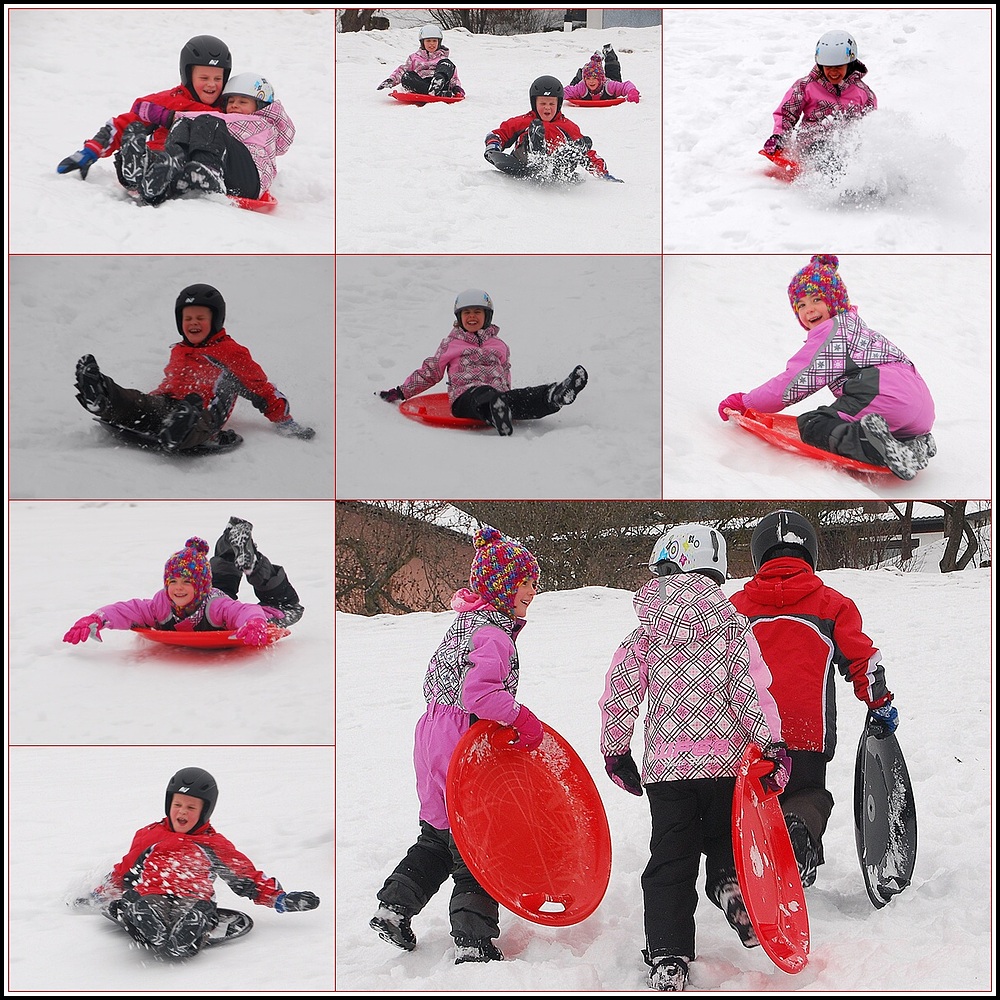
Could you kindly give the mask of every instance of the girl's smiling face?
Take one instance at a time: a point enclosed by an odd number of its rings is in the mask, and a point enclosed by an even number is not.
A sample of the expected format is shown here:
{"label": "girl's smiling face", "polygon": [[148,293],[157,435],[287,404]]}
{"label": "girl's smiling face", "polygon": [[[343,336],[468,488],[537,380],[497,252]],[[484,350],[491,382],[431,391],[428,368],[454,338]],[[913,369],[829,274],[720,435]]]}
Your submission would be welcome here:
{"label": "girl's smiling face", "polygon": [[174,606],[181,608],[185,607],[193,601],[195,596],[195,588],[193,583],[186,578],[172,578],[166,585],[167,592],[170,599]]}
{"label": "girl's smiling face", "polygon": [[258,110],[257,105],[257,101],[253,98],[243,95],[228,95],[225,99],[224,113],[229,114],[241,114],[248,115],[253,114]]}
{"label": "girl's smiling face", "polygon": [[460,321],[464,330],[471,333],[475,333],[482,329],[485,324],[485,309],[478,307],[465,307],[460,312]]}
{"label": "girl's smiling face", "polygon": [[439,48],[440,42],[437,38],[429,38],[424,40],[423,44],[425,49],[429,53],[434,53]]}
{"label": "girl's smiling face", "polygon": [[518,586],[513,599],[513,610],[517,618],[526,618],[528,608],[534,597],[537,593],[537,581],[529,578],[524,581]]}
{"label": "girl's smiling face", "polygon": [[831,318],[832,314],[828,305],[822,297],[816,294],[803,296],[795,303],[795,311],[801,324],[808,330]]}
{"label": "girl's smiling face", "polygon": [[848,64],[840,66],[822,66],[823,73],[827,81],[835,85],[842,83],[846,76],[847,72]]}

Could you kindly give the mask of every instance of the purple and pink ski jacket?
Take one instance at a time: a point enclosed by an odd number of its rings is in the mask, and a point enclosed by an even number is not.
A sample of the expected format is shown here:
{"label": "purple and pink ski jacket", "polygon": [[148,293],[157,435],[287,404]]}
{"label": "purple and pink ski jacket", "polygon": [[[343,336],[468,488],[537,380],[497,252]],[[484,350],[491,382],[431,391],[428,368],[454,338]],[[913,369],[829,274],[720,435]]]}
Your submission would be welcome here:
{"label": "purple and pink ski jacket", "polygon": [[146,628],[183,631],[210,628],[217,630],[235,630],[253,619],[268,620],[268,612],[274,610],[258,605],[245,604],[229,597],[214,587],[209,593],[203,605],[192,615],[182,618],[175,618],[175,613],[166,589],[161,590],[150,599],[134,599],[110,604],[97,609],[96,614],[100,615],[110,629],[130,629],[134,626]]}
{"label": "purple and pink ski jacket", "polygon": [[452,598],[452,607],[458,614],[429,663],[422,688],[428,707],[416,726],[414,742],[414,763],[420,807],[419,818],[437,829],[449,829],[445,795],[448,766],[457,743],[471,725],[471,715],[511,726],[522,707],[516,700],[519,670],[515,639],[526,621],[505,615],[467,589],[461,589]]}
{"label": "purple and pink ski jacket", "polygon": [[453,326],[434,354],[426,359],[400,386],[404,398],[408,399],[431,388],[447,375],[449,399],[452,403],[468,389],[487,385],[502,393],[511,389],[511,373],[508,345],[499,338],[499,326],[491,324],[476,333],[469,333],[459,326]]}
{"label": "purple and pink ski jacket", "polygon": [[747,618],[737,612],[717,584],[695,573],[650,580],[634,596],[633,603],[641,625],[626,637],[612,659],[600,705],[602,714],[601,753],[618,756],[630,752],[633,730],[643,699],[647,699],[642,777],[644,783],[735,775],[746,746],[752,741],[762,748],[781,739],[781,720],[769,688],[771,677]]}
{"label": "purple and pink ski jacket", "polygon": [[605,100],[617,97],[628,97],[633,94],[637,100],[639,96],[638,91],[634,84],[630,81],[621,82],[606,78],[602,86],[598,91],[593,93],[588,90],[586,83],[582,80],[575,84],[564,87],[564,98],[575,100]]}
{"label": "purple and pink ski jacket", "polygon": [[814,66],[808,75],[796,81],[788,91],[773,115],[774,134],[790,137],[801,118],[800,138],[807,141],[830,127],[836,127],[845,121],[856,120],[877,109],[876,96],[863,80],[868,68],[858,62],[855,69],[847,76],[842,84],[836,85],[827,82],[820,66]]}
{"label": "purple and pink ski jacket", "polygon": [[892,434],[906,438],[928,433],[933,425],[935,413],[934,404],[927,385],[907,356],[886,338],[865,325],[854,306],[811,329],[802,348],[788,361],[784,372],[742,395],[744,406],[768,413],[778,412],[826,387],[839,399],[844,393],[845,385],[867,368],[878,368],[877,395],[863,408],[854,413],[841,412],[842,419],[851,422],[858,421],[869,412],[884,415]]}

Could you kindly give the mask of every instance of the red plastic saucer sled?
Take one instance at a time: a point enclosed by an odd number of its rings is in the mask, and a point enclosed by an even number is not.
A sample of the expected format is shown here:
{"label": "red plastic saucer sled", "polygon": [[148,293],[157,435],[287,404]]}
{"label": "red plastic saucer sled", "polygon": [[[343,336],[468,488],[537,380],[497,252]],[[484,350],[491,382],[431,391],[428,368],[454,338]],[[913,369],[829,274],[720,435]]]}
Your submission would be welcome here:
{"label": "red plastic saucer sled", "polygon": [[727,409],[728,418],[739,426],[765,441],[782,449],[851,471],[879,475],[893,475],[887,467],[873,465],[820,449],[802,441],[796,417],[788,414],[770,414],[748,409],[742,415],[738,410]]}
{"label": "red plastic saucer sled", "polygon": [[463,96],[445,96],[424,94],[406,91],[391,91],[390,96],[401,103],[422,106],[429,103],[456,103],[465,99]]}
{"label": "red plastic saucer sled", "polygon": [[565,103],[575,107],[609,107],[618,105],[626,101],[626,97],[617,97],[602,100],[566,99]]}
{"label": "red plastic saucer sled", "polygon": [[473,429],[481,429],[491,426],[479,420],[456,417],[452,414],[450,402],[447,393],[434,393],[415,396],[403,401],[399,408],[403,415],[413,420],[433,426]]}
{"label": "red plastic saucer sled", "polygon": [[257,199],[232,195],[228,197],[239,207],[248,210],[263,213],[268,213],[273,211],[278,207],[278,202],[269,192],[265,192]]}
{"label": "red plastic saucer sled", "polygon": [[779,152],[773,153],[767,153],[763,149],[758,152],[770,161],[771,166],[766,172],[772,177],[789,182],[794,181],[801,172],[802,168],[799,162]]}
{"label": "red plastic saucer sled", "polygon": [[[130,630],[148,640],[162,644],[204,649],[222,649],[249,648],[239,639],[235,639],[231,630],[196,631],[171,631],[136,627]],[[267,628],[267,646],[290,634],[290,629],[270,624]]]}
{"label": "red plastic saucer sled", "polygon": [[563,737],[543,723],[543,743],[530,752],[511,746],[514,729],[481,719],[458,741],[447,775],[446,798],[451,831],[463,859],[480,884],[501,904],[531,922],[555,927],[580,923],[597,909],[609,885],[611,866],[611,842],[608,822],[600,794],[581,759]]}
{"label": "red plastic saucer sled", "polygon": [[810,943],[808,916],[797,864],[776,792],[765,791],[759,778],[771,772],[771,762],[762,759],[760,749],[749,743],[738,770],[733,801],[732,827],[734,852],[738,879],[744,902],[761,947],[777,966],[787,973],[799,973],[806,966]]}

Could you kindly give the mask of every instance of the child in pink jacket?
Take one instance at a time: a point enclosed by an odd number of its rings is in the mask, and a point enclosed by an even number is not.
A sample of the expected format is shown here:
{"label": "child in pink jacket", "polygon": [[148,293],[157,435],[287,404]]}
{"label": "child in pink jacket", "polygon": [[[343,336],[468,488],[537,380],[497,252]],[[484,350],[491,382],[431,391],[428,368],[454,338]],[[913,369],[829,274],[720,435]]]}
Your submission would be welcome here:
{"label": "child in pink jacket", "polygon": [[[137,627],[168,631],[231,631],[248,646],[262,646],[268,644],[268,623],[292,624],[300,619],[304,610],[282,567],[274,565],[259,553],[252,537],[252,524],[240,518],[231,518],[218,543],[211,564],[208,558],[209,544],[197,536],[189,538],[182,549],[169,558],[164,567],[162,589],[149,599],[137,598],[104,606],[77,621],[64,636],[62,641],[77,644],[91,638],[101,641],[101,629],[129,629]],[[254,588],[255,594],[269,601],[267,605],[241,603],[236,597],[243,573]],[[213,567],[229,593],[213,585]]]}
{"label": "child in pink jacket", "polygon": [[493,324],[494,304],[488,293],[481,289],[466,289],[456,297],[454,305],[454,326],[433,354],[399,386],[377,393],[383,400],[393,403],[418,395],[447,377],[452,414],[457,417],[478,420],[493,425],[500,436],[512,435],[514,420],[537,419],[554,413],[572,402],[587,383],[588,375],[583,366],[576,366],[564,381],[525,388],[512,388],[508,346],[499,338],[499,327]]}
{"label": "child in pink jacket", "polygon": [[814,255],[808,265],[795,274],[788,288],[789,302],[807,336],[803,346],[788,362],[785,371],[748,392],[732,393],[718,405],[721,419],[729,420],[727,410],[777,412],[828,386],[835,398],[834,402],[797,416],[801,439],[812,446],[869,464],[886,467],[899,478],[912,479],[938,451],[931,430],[936,412],[929,389],[913,363],[893,342],[866,326],[850,302],[836,255]]}
{"label": "child in pink jacket", "polygon": [[515,642],[522,628],[539,580],[539,566],[532,552],[493,528],[484,525],[474,536],[475,551],[468,588],[455,592],[451,607],[458,613],[428,665],[422,690],[428,707],[415,728],[414,756],[419,804],[419,837],[377,893],[379,907],[369,924],[383,940],[407,952],[418,944],[410,922],[450,876],[454,882],[450,906],[451,933],[455,943],[455,963],[501,961],[505,957],[492,940],[499,936],[499,905],[476,880],[461,857],[451,834],[445,798],[447,772],[456,744],[477,719],[494,720],[513,729],[516,747],[531,751],[543,741],[543,726],[530,710],[516,700],[520,667]]}
{"label": "child in pink jacket", "polygon": [[[782,737],[780,715],[768,689],[772,679],[747,619],[736,612],[721,589],[727,574],[726,542],[718,530],[703,524],[683,524],[671,529],[654,544],[648,565],[654,577],[635,594],[633,603],[640,625],[625,638],[613,657],[600,703],[602,715],[601,746],[609,776],[619,787],[639,797],[646,791],[651,814],[651,856],[641,879],[644,908],[645,948],[649,988],[660,991],[682,991],[687,981],[689,964],[696,957],[695,916],[701,856],[705,855],[705,893],[722,911],[747,948],[759,946],[739,889],[732,844],[732,805],[737,769],[749,742],[755,742],[775,767],[762,781],[773,792],[785,786],[791,765]],[[647,701],[641,775],[630,752],[633,732],[643,699]]]}
{"label": "child in pink jacket", "polygon": [[640,100],[640,93],[632,82],[612,78],[606,75],[602,57],[599,53],[595,53],[580,71],[580,80],[564,87],[564,98],[568,100],[602,101],[624,96],[627,102],[636,103]]}
{"label": "child in pink jacket", "polygon": [[391,75],[380,83],[376,89],[380,90],[401,84],[405,91],[433,96],[454,97],[465,97],[465,92],[458,77],[457,68],[450,58],[450,50],[443,44],[443,33],[438,25],[426,25],[420,29],[419,36],[420,48],[409,56]]}
{"label": "child in pink jacket", "polygon": [[799,151],[805,156],[822,156],[824,144],[823,139],[846,122],[854,121],[877,109],[876,96],[863,79],[869,70],[858,58],[857,43],[849,33],[837,30],[825,33],[817,42],[814,67],[807,75],[793,84],[774,113],[774,131],[762,148],[767,155],[787,150],[794,143]]}

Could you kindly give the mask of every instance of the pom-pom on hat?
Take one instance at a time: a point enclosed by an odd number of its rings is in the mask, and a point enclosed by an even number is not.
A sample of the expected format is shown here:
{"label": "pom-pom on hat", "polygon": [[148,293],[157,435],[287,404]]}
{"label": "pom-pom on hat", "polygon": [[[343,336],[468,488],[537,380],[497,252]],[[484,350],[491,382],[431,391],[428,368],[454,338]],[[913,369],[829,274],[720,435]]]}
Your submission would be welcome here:
{"label": "pom-pom on hat", "polygon": [[582,69],[582,77],[596,76],[600,84],[604,83],[606,78],[603,66],[603,57],[599,54],[595,52]]}
{"label": "pom-pom on hat", "polygon": [[167,561],[164,568],[164,587],[172,579],[189,579],[195,588],[195,598],[185,611],[194,610],[202,604],[212,587],[212,578],[210,564],[208,559],[209,545],[204,539],[194,536],[186,541],[183,549],[172,555]]}
{"label": "pom-pom on hat", "polygon": [[513,600],[518,587],[529,578],[537,581],[540,575],[537,560],[529,550],[492,527],[484,526],[474,536],[476,551],[470,573],[470,589],[496,608],[508,614],[514,615]]}
{"label": "pom-pom on hat", "polygon": [[796,273],[788,287],[788,297],[793,310],[800,299],[808,295],[820,295],[828,306],[832,315],[847,311],[850,307],[849,296],[845,285],[838,272],[839,258],[835,255],[814,255],[808,265]]}

